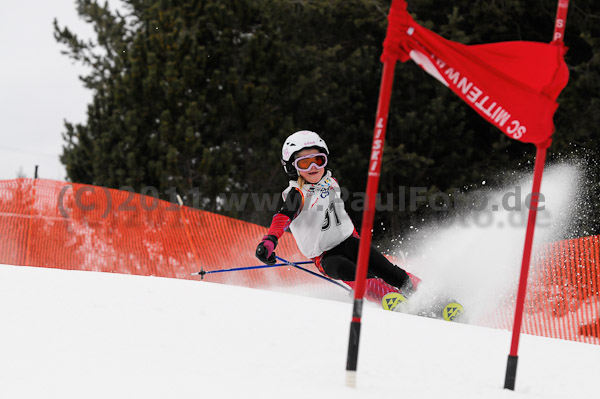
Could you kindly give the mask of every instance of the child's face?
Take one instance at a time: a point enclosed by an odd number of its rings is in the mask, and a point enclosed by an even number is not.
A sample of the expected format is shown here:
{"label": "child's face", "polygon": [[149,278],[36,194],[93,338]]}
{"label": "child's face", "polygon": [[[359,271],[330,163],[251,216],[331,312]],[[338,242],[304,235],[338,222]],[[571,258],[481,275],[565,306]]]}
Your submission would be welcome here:
{"label": "child's face", "polygon": [[[323,176],[325,172],[325,168],[317,169],[316,165],[312,164],[308,171],[298,171],[299,175],[307,182],[313,184],[319,182]],[[307,155],[320,153],[320,151],[316,149],[304,149],[297,153],[296,158]]]}

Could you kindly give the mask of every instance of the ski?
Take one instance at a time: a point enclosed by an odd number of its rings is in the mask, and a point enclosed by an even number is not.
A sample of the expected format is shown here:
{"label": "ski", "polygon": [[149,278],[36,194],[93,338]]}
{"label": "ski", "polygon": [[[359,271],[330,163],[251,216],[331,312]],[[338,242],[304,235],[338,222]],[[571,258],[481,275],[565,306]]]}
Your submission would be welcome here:
{"label": "ski", "polygon": [[464,313],[464,307],[458,302],[454,300],[443,300],[437,299],[432,303],[418,309],[414,309],[407,297],[401,293],[397,292],[390,292],[383,297],[381,302],[382,308],[386,310],[418,315],[453,322],[459,321]]}
{"label": "ski", "polygon": [[395,311],[399,305],[406,302],[407,298],[399,292],[391,292],[387,294],[382,298],[382,305],[383,309],[391,311]]}

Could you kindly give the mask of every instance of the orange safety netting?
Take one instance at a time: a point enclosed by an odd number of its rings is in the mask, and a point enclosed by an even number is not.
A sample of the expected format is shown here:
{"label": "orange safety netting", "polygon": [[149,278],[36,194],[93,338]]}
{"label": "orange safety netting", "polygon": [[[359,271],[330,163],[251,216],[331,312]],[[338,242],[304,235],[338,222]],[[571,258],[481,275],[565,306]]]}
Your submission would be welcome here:
{"label": "orange safety netting", "polygon": [[[148,196],[101,187],[38,179],[0,180],[0,264],[20,265],[191,279],[200,279],[190,274],[201,270],[212,271],[260,264],[253,254],[267,228],[213,213],[174,204]],[[523,322],[523,332],[538,335],[600,344],[600,235],[545,244],[533,258]],[[208,281],[252,287],[292,286],[301,285],[318,289],[327,283],[291,266],[206,275]],[[514,298],[507,298],[508,303],[480,324],[498,328],[512,329],[514,313]],[[290,234],[286,233],[279,242],[277,253],[284,258],[294,261],[304,260]],[[314,265],[303,265],[309,270],[316,271]]]}
{"label": "orange safety netting", "polygon": [[[223,269],[238,266],[248,266],[261,264],[254,256],[256,246],[266,231],[264,227],[208,212],[177,205],[148,196],[101,187],[38,179],[19,179],[0,182],[0,263],[6,264],[131,274],[190,279],[199,279],[193,272]],[[310,281],[315,278],[301,271],[286,267],[266,271],[256,270],[232,274],[211,274],[210,281],[225,282],[252,287],[258,287],[273,283],[287,285]],[[290,233],[280,239],[277,253],[285,259],[296,260],[301,256]]]}
{"label": "orange safety netting", "polygon": [[[600,236],[591,236],[545,244],[537,250],[532,261],[532,265],[524,308],[522,332],[535,335],[572,340],[600,345]],[[487,322],[481,324],[501,328],[512,329],[515,297],[509,297],[505,306],[510,311],[496,312],[489,316]]]}

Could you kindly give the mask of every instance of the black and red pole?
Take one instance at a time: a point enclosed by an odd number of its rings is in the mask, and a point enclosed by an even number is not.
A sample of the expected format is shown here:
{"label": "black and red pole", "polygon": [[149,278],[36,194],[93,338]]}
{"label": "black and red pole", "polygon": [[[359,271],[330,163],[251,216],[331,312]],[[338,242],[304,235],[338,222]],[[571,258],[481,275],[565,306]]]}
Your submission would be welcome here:
{"label": "black and red pole", "polygon": [[355,279],[356,283],[355,288],[347,361],[347,384],[351,386],[355,385],[361,322],[363,302],[372,236],[375,208],[375,201],[378,188],[387,122],[394,72],[396,61],[384,62],[376,122],[370,157],[365,206],[363,214],[356,275]]}
{"label": "black and red pole", "polygon": [[518,348],[524,303],[526,292],[528,274],[530,263],[537,211],[539,204],[540,191],[541,183],[547,150],[547,146],[536,146],[536,159],[534,169],[534,176],[532,190],[525,241],[517,299],[510,352],[508,357],[504,388],[514,390],[518,357]]}
{"label": "black and red pole", "polygon": [[[518,350],[525,297],[526,297],[527,282],[531,256],[537,211],[539,202],[541,183],[547,151],[550,144],[550,139],[545,143],[536,145],[536,159],[534,169],[534,174],[531,199],[522,262],[521,271],[518,289],[510,352],[508,357],[504,388],[514,390],[516,378],[516,374],[518,359]],[[559,0],[558,5],[553,38],[553,41],[562,44],[564,35],[569,0]]]}
{"label": "black and red pole", "polygon": [[394,40],[398,35],[397,28],[398,24],[393,23],[399,12],[406,9],[406,2],[401,0],[393,0],[388,18],[388,28],[382,56],[383,68],[371,152],[369,163],[365,205],[363,212],[356,274],[355,279],[355,289],[349,340],[346,371],[346,385],[355,387],[362,313],[371,243],[372,239],[372,233],[376,204],[376,197],[378,189],[391,95],[395,68],[398,57],[399,46]]}

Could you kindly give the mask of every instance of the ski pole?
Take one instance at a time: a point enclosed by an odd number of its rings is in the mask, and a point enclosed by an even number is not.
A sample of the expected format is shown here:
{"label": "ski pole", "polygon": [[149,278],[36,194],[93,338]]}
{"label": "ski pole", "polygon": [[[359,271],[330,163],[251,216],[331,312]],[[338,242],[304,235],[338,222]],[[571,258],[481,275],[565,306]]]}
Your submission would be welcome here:
{"label": "ski pole", "polygon": [[[317,277],[321,278],[342,288],[349,292],[351,291],[351,289],[344,285],[334,280],[309,270],[298,265],[298,263],[302,263],[301,262],[295,263],[287,260],[276,255],[276,259],[290,266],[292,266],[296,268],[306,272]],[[308,262],[311,263],[313,262]]]}
{"label": "ski pole", "polygon": [[[271,268],[285,266],[292,266],[287,263],[277,263],[279,264],[267,265],[263,265],[244,267],[225,269],[206,271],[202,269],[198,272],[191,273],[191,275],[199,275],[203,279],[206,274],[239,271],[257,269],[267,268]],[[296,264],[305,264],[312,263],[312,261],[301,261]]]}

